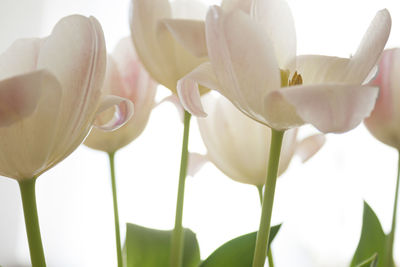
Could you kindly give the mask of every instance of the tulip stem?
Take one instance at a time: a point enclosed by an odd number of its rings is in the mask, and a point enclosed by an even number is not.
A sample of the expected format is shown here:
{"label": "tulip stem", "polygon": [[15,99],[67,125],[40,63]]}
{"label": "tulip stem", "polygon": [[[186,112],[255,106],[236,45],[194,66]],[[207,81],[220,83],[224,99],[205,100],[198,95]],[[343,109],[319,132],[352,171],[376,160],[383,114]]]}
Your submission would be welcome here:
{"label": "tulip stem", "polygon": [[35,188],[36,178],[19,181],[19,185],[21,194],[27,235],[30,253],[32,267],[46,267],[44,252],[42,243],[40,230],[37,209],[35,192]]}
{"label": "tulip stem", "polygon": [[388,247],[385,261],[388,266],[394,266],[393,257],[393,249],[395,233],[396,224],[397,210],[398,198],[400,178],[400,150],[397,152],[399,153],[398,164],[398,170],[396,184],[395,194],[393,210],[391,230],[388,236]]}
{"label": "tulip stem", "polygon": [[279,162],[280,155],[284,131],[279,131],[271,129],[272,132],[268,166],[267,173],[266,184],[264,188],[264,195],[262,205],[262,210],[260,223],[259,230],[257,234],[255,250],[253,260],[253,267],[264,267],[266,255],[269,248],[269,244],[268,243],[270,231],[272,213],[275,189],[278,170]]}
{"label": "tulip stem", "polygon": [[115,171],[115,152],[111,152],[113,153],[108,153],[109,159],[110,168],[111,176],[112,194],[113,198],[114,218],[115,224],[115,233],[116,241],[117,257],[118,267],[122,267],[123,265],[122,257],[121,242],[120,232],[119,215],[118,209],[117,192],[116,182]]}
{"label": "tulip stem", "polygon": [[183,251],[183,246],[184,234],[182,224],[183,211],[184,197],[185,183],[187,171],[188,159],[188,145],[190,122],[191,114],[185,111],[184,118],[184,127],[182,147],[180,171],[179,180],[177,200],[176,209],[175,224],[171,239],[170,263],[170,267],[179,267],[182,265]]}
{"label": "tulip stem", "polygon": [[258,185],[256,186],[258,191],[260,203],[260,205],[262,205],[263,199],[263,194],[262,189],[263,191],[263,187],[262,185]]}

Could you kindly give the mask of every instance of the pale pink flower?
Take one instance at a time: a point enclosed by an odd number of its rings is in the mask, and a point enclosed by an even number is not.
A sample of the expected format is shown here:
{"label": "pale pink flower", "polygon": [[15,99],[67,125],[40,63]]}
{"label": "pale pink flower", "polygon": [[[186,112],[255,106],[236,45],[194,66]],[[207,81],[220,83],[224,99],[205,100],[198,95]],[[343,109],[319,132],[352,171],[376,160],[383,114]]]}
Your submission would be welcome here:
{"label": "pale pink flower", "polygon": [[[111,153],[116,151],[136,139],[142,132],[146,125],[151,112],[154,106],[154,101],[157,84],[150,77],[140,62],[136,54],[130,36],[121,40],[115,49],[112,55],[108,56],[106,76],[103,88],[103,93],[115,95],[131,100],[134,105],[135,112],[129,121],[123,127],[111,132],[106,132],[99,129],[93,129],[85,141],[85,145],[95,149]],[[98,116],[97,120],[107,121],[113,114],[109,112],[104,112]]]}

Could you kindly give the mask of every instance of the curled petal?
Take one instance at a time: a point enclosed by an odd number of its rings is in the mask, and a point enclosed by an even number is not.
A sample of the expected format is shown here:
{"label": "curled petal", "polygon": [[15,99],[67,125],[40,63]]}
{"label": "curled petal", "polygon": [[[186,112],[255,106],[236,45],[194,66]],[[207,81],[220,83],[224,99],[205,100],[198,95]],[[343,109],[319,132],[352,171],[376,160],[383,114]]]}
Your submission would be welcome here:
{"label": "curled petal", "polygon": [[204,110],[201,104],[199,91],[198,84],[213,90],[219,90],[220,87],[213,71],[210,63],[206,62],[199,66],[183,78],[178,81],[178,86],[177,91],[182,104],[185,109],[195,116],[204,117],[207,115]]}
{"label": "curled petal", "polygon": [[17,76],[0,81],[0,127],[8,126],[17,121],[20,120],[34,112],[41,96],[42,90],[47,89],[52,90],[59,89],[60,85],[56,78],[46,70],[38,70],[40,71],[35,71],[25,74]]}
{"label": "curled petal", "polygon": [[295,153],[300,157],[303,163],[305,162],[318,152],[322,147],[325,143],[326,139],[324,134],[317,134],[310,136],[300,141],[298,145],[297,146]]}
{"label": "curled petal", "polygon": [[390,14],[387,9],[383,9],[377,13],[375,17],[371,23],[366,33],[365,33],[357,51],[351,59],[351,60],[347,74],[347,81],[352,81],[358,83],[362,83],[366,78],[373,68],[377,62],[385,46],[389,36],[391,28],[391,18]]}
{"label": "curled petal", "polygon": [[[112,131],[117,129],[124,125],[128,120],[132,117],[134,108],[133,103],[129,100],[117,96],[109,95],[103,98],[103,100],[97,111],[97,117],[95,121],[94,126],[102,130],[107,131]],[[104,120],[100,114],[107,111],[108,109],[114,107],[115,107],[115,111],[112,118],[108,121],[104,121]]]}
{"label": "curled petal", "polygon": [[368,117],[374,107],[379,91],[378,87],[355,85],[329,84],[323,85],[295,86],[284,88],[273,93],[280,95],[289,103],[294,107],[299,117],[306,122],[311,124],[324,133],[340,133],[348,131],[356,127],[364,118]]}
{"label": "curled petal", "polygon": [[190,52],[197,57],[204,57],[208,54],[207,50],[205,32],[205,25],[204,21],[191,20],[177,19],[165,19],[161,21],[167,28],[171,33],[176,40],[186,49]]}

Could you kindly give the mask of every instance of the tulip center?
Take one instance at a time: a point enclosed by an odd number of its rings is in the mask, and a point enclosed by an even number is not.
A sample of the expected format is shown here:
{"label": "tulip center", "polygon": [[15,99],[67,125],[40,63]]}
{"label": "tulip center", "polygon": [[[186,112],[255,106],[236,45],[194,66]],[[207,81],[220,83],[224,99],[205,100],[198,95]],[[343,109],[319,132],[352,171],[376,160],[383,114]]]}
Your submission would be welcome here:
{"label": "tulip center", "polygon": [[281,78],[281,87],[293,86],[298,85],[302,85],[303,82],[301,74],[299,74],[296,70],[295,73],[293,75],[291,79],[290,78],[290,71],[288,70],[280,70]]}

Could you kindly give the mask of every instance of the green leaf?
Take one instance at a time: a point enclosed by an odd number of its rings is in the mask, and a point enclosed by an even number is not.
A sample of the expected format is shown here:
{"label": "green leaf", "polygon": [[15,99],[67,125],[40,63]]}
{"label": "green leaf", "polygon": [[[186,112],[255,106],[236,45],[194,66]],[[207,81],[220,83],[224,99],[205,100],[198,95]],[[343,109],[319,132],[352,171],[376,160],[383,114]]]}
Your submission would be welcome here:
{"label": "green leaf", "polygon": [[356,267],[377,267],[378,260],[378,256],[376,252],[375,254],[371,256],[371,257],[357,265]]}
{"label": "green leaf", "polygon": [[[127,223],[127,233],[124,251],[124,257],[125,267],[154,267],[169,266],[170,248],[171,237],[172,231],[165,231],[147,228],[133,224]],[[184,229],[184,248],[183,263],[182,267],[197,267],[200,262],[200,251],[196,236],[190,229]]]}
{"label": "green leaf", "polygon": [[[253,233],[246,234],[229,241],[221,246],[210,255],[199,267],[220,267],[224,266],[235,267],[251,267],[253,259],[257,232],[251,232]],[[272,242],[279,230],[281,226],[281,224],[271,228],[269,240],[270,244]]]}
{"label": "green leaf", "polygon": [[351,266],[367,266],[369,265],[360,265],[366,262],[371,259],[371,255],[377,254],[377,259],[374,265],[370,265],[370,266],[383,267],[389,267],[394,265],[386,263],[386,255],[388,236],[384,232],[382,228],[381,224],[378,218],[375,213],[369,205],[364,201],[363,222],[361,234],[359,243],[352,260]]}

